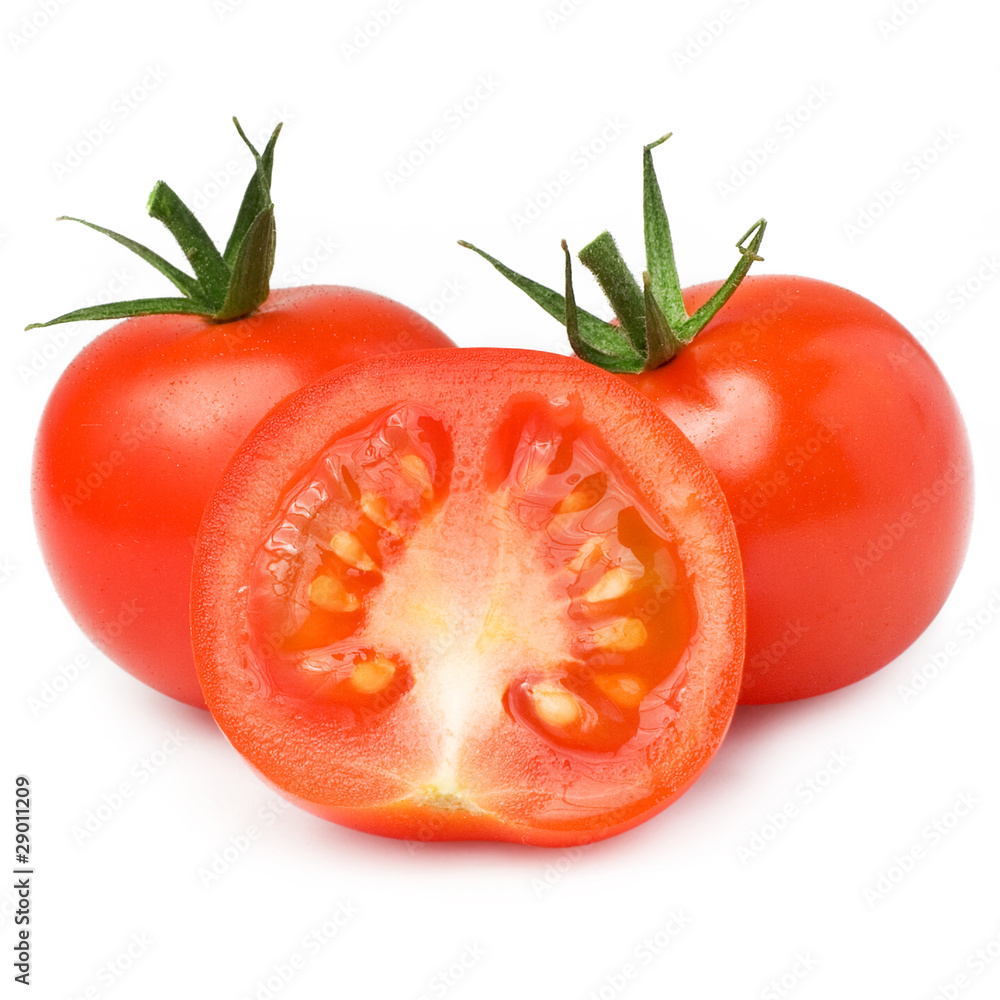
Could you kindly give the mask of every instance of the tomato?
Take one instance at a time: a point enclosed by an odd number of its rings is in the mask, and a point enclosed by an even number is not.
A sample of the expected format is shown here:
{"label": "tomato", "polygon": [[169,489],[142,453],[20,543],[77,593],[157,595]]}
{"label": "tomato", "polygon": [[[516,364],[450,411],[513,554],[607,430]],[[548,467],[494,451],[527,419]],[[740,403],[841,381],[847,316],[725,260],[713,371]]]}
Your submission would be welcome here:
{"label": "tomato", "polygon": [[793,276],[745,277],[759,250],[767,222],[760,220],[736,243],[742,258],[726,281],[681,290],[668,224],[650,153],[663,139],[644,147],[643,209],[647,259],[642,285],[631,275],[607,230],[580,251],[579,258],[596,277],[616,312],[611,323],[576,308],[567,247],[565,296],[526,278],[466,243],[567,327],[573,349],[585,360],[615,372],[646,395],[687,434],[716,474],[734,515],[745,569],[747,597],[747,655],[740,701],[747,703],[780,702],[817,695],[857,681],[889,663],[921,634],[942,606],[959,572],[969,539],[973,499],[971,451],[958,407],[938,368],[916,340],[892,316],[860,296],[825,282]]}
{"label": "tomato", "polygon": [[618,379],[575,360],[526,350],[437,350],[369,360],[328,374],[278,405],[240,447],[205,512],[197,544],[192,594],[192,630],[196,663],[208,706],[230,742],[274,788],[320,817],[362,830],[408,839],[495,839],[551,845],[585,843],[628,829],[663,808],[693,782],[716,750],[734,712],[744,651],[742,577],[733,525],[717,483],[692,446],[645,398]]}
{"label": "tomato", "polygon": [[257,164],[225,251],[220,253],[183,203],[162,181],[153,188],[148,211],[175,235],[196,273],[188,275],[134,241],[85,222],[131,249],[170,279],[184,296],[112,303],[76,311],[49,322],[132,317],[101,334],[70,364],[53,389],[38,430],[33,469],[33,502],[38,539],[57,591],[82,630],[108,657],[157,690],[193,705],[204,705],[191,655],[188,605],[193,547],[201,513],[225,465],[245,436],[275,402],[332,368],[375,354],[454,345],[442,332],[418,314],[380,295],[345,287],[317,286],[270,291],[268,283],[274,256],[274,218],[269,192],[273,151],[280,125],[260,155],[241,132]]}
{"label": "tomato", "polygon": [[264,306],[247,318],[217,325],[200,317],[154,316],[125,320],[95,339],[69,365],[52,392],[39,427],[34,455],[33,500],[38,540],[58,593],[83,631],[110,658],[155,689],[193,705],[203,705],[190,648],[188,601],[194,542],[202,512],[228,459],[270,406],[332,368],[373,354],[415,347],[451,346],[447,336],[419,315],[384,297],[350,288],[315,286],[272,291]]}
{"label": "tomato", "polygon": [[[869,675],[903,652],[926,628],[946,600],[962,564],[971,528],[973,485],[970,446],[957,404],[938,368],[917,341],[887,313],[863,297],[831,284],[806,278],[768,275],[745,278],[723,311],[668,364],[644,374],[623,376],[649,396],[687,434],[716,474],[733,512],[745,569],[747,593],[747,654],[741,702],[778,702],[829,692]],[[692,310],[706,300],[716,286],[702,285],[685,290],[685,302]]]}

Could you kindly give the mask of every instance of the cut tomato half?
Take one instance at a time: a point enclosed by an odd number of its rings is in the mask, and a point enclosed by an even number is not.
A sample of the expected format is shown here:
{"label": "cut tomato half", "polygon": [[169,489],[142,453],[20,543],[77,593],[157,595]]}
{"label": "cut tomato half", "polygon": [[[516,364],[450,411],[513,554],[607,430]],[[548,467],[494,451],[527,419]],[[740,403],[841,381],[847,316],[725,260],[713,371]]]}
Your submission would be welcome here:
{"label": "cut tomato half", "polygon": [[720,489],[704,462],[671,422],[623,381],[570,358],[526,351],[446,349],[377,359],[338,370],[284,400],[252,433],[231,464],[206,512],[197,546],[192,609],[195,658],[207,704],[230,742],[269,783],[311,812],[351,827],[408,839],[495,839],[554,845],[585,843],[622,831],[658,812],[691,784],[718,748],[737,702],[744,646],[743,584],[734,528]]}

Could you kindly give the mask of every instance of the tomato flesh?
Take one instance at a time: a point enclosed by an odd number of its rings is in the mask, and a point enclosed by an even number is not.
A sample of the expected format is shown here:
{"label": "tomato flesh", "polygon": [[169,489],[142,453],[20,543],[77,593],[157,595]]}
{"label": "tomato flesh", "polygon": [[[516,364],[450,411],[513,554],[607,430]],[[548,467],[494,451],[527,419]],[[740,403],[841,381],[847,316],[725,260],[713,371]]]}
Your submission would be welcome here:
{"label": "tomato flesh", "polygon": [[[236,747],[269,781],[316,813],[349,825],[405,837],[484,837],[552,843],[581,843],[625,829],[666,805],[690,783],[717,747],[733,709],[742,653],[741,582],[732,529],[717,486],[679,431],[623,383],[574,361],[530,352],[447,351],[349,368],[290,398],[248,439],[205,517],[194,590],[195,651],[209,706]],[[651,489],[646,458],[654,450],[673,478],[670,489]],[[468,383],[479,382],[470,412]],[[222,622],[208,611],[223,606]]]}

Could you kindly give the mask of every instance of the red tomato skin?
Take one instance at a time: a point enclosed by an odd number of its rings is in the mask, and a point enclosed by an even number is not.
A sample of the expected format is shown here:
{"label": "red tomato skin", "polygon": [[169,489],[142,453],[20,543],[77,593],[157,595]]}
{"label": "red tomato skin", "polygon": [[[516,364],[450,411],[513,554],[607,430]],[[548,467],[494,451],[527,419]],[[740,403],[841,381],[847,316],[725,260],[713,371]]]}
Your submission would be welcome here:
{"label": "red tomato skin", "polygon": [[381,295],[337,285],[276,289],[253,315],[219,325],[194,316],[152,316],[127,319],[98,336],[69,365],[52,392],[38,429],[33,464],[33,509],[40,546],[56,588],[74,619],[99,649],[133,675],[163,693],[194,706],[204,707],[191,652],[188,605],[194,542],[201,514],[225,465],[252,428],[276,402],[331,369],[371,356],[415,349],[455,346],[443,332],[417,313]]}
{"label": "red tomato skin", "polygon": [[[655,371],[625,378],[652,399],[687,434],[716,474],[734,516],[744,564],[747,593],[747,652],[740,703],[769,703],[800,699],[837,689],[872,674],[905,650],[924,630],[942,607],[960,570],[970,535],[973,500],[972,460],[968,438],[955,399],[933,360],[911,334],[885,311],[855,293],[819,280],[778,275],[748,277],[712,322],[668,364]],[[689,311],[705,301],[716,286],[705,284],[684,291]]]}

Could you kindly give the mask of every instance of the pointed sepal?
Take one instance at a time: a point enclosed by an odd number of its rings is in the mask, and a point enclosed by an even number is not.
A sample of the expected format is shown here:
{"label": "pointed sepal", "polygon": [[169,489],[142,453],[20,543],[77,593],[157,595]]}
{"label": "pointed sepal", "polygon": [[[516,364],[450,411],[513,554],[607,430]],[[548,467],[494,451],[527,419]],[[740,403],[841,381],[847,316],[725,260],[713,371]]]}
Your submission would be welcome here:
{"label": "pointed sepal", "polygon": [[511,270],[483,251],[461,240],[460,244],[476,251],[550,314],[566,324],[571,346],[580,357],[613,372],[638,372],[654,369],[668,362],[705,327],[736,290],[754,262],[764,259],[758,255],[767,221],[759,219],[737,242],[740,260],[716,292],[690,317],[687,312],[676,265],[670,228],[652,158],[652,151],[670,137],[669,133],[643,147],[643,215],[647,264],[641,287],[629,271],[610,233],[605,231],[583,249],[578,256],[596,278],[615,312],[617,324],[610,324],[577,308],[573,299],[571,266],[565,241],[561,244],[566,255],[566,297]]}
{"label": "pointed sepal", "polygon": [[66,313],[44,323],[30,324],[26,329],[79,320],[104,320],[162,313],[200,315],[214,322],[224,322],[248,315],[266,300],[275,257],[276,231],[270,192],[274,147],[282,125],[275,127],[262,154],[257,152],[235,117],[236,128],[255,159],[256,168],[249,182],[224,252],[220,252],[192,211],[168,184],[158,180],[146,204],[149,215],[164,224],[178,243],[194,274],[187,273],[136,240],[81,219],[73,219],[125,246],[159,271],[182,293],[183,298],[151,298],[96,305]]}

